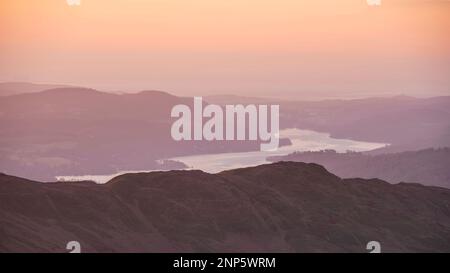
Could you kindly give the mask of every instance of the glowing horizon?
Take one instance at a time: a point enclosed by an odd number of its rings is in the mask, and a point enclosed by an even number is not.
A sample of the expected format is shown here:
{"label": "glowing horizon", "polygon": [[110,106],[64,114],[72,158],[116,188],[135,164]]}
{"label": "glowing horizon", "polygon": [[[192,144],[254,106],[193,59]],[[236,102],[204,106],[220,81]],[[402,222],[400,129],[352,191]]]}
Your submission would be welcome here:
{"label": "glowing horizon", "polygon": [[337,95],[349,92],[419,95],[432,94],[449,94],[450,54],[450,38],[447,32],[450,27],[450,1],[416,0],[384,0],[380,6],[369,6],[365,0],[316,0],[312,1],[286,0],[231,0],[223,1],[201,0],[150,0],[82,1],[81,5],[69,6],[65,0],[43,0],[39,1],[15,0],[0,2],[1,22],[0,35],[7,38],[0,43],[0,81],[18,81],[62,83],[116,90],[158,89],[181,94],[204,94],[227,93],[271,94],[280,92],[284,95],[312,94]]}

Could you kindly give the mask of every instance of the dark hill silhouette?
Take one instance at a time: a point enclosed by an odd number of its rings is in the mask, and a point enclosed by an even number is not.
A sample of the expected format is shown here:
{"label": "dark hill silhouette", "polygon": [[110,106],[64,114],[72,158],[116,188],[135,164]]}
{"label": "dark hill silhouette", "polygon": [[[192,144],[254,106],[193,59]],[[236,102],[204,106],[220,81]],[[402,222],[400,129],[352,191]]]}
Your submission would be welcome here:
{"label": "dark hill silhouette", "polygon": [[3,82],[1,83],[0,84],[0,96],[5,96],[21,94],[26,93],[31,93],[43,91],[49,89],[60,88],[69,87],[68,85],[48,84],[39,84],[23,82]]}
{"label": "dark hill silhouette", "polygon": [[367,178],[379,178],[393,183],[406,182],[420,183],[426,185],[445,187],[450,189],[450,148],[443,148],[439,149],[427,149],[423,150],[389,154],[373,155],[361,153],[337,153],[333,150],[317,152],[298,152],[285,156],[268,157],[268,161],[291,161],[322,164],[330,171],[344,178],[356,177]]}
{"label": "dark hill silhouette", "polygon": [[262,252],[366,252],[366,243],[375,240],[380,242],[384,252],[450,252],[450,190],[404,183],[395,185],[376,179],[341,179],[315,164],[280,162],[279,163],[223,172],[215,175],[197,171],[177,171],[131,174],[121,175],[102,185],[87,182],[79,183],[39,183],[5,175],[0,175],[0,252],[64,252],[66,243],[75,240],[81,243],[83,252]]}

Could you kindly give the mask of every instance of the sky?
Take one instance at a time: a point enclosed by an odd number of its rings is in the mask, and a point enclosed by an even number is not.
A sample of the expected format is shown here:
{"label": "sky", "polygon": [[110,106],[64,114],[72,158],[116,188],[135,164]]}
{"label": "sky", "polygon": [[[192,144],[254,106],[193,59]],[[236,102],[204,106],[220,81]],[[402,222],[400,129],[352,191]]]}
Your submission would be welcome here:
{"label": "sky", "polygon": [[365,0],[98,0],[81,0],[81,4],[70,6],[66,0],[0,0],[0,81],[21,81],[78,85],[113,91],[162,90],[179,95],[227,94],[313,98],[381,96],[398,94],[420,96],[450,95],[450,1],[436,0],[383,0],[379,6],[369,6]]}

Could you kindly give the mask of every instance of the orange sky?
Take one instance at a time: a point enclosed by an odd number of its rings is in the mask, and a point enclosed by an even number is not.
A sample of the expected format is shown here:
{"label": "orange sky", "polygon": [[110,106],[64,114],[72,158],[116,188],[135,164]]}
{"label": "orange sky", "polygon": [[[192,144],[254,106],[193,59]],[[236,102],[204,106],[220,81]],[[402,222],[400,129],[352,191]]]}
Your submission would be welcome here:
{"label": "orange sky", "polygon": [[267,95],[279,94],[311,97],[320,96],[354,96],[392,94],[407,94],[425,96],[450,93],[450,15],[450,2],[435,0],[384,0],[380,7],[369,7],[365,0],[123,0],[82,0],[81,6],[68,6],[65,0],[0,0],[0,81],[25,81],[73,84],[112,90],[160,89],[179,94],[240,93]]}

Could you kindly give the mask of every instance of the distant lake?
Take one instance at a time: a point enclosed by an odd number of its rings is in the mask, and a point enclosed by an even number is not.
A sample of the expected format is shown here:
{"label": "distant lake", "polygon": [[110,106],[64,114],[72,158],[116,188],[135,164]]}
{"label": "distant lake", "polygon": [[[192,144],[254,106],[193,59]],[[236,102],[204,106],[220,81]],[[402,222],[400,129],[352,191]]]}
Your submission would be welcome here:
{"label": "distant lake", "polygon": [[[209,154],[175,157],[169,159],[185,163],[191,169],[198,169],[210,173],[217,173],[226,170],[259,165],[269,163],[266,158],[270,156],[276,156],[285,155],[297,151],[317,151],[331,149],[340,152],[352,151],[359,152],[368,151],[387,146],[389,144],[357,141],[345,139],[337,139],[330,137],[330,134],[317,132],[309,130],[289,129],[280,131],[280,138],[290,138],[292,145],[280,147],[277,151],[259,151],[231,153]],[[146,170],[138,171],[124,171],[109,175],[94,175],[72,176],[57,176],[57,181],[83,181],[90,180],[99,183],[104,183],[117,176],[126,173],[148,172],[157,170]]]}
{"label": "distant lake", "polygon": [[182,162],[193,169],[199,169],[209,173],[216,173],[226,170],[244,167],[254,166],[262,164],[269,163],[266,158],[270,156],[275,156],[286,155],[298,151],[317,151],[331,149],[341,153],[348,151],[360,152],[373,150],[384,147],[388,144],[365,142],[343,139],[337,139],[330,137],[330,134],[317,132],[309,130],[289,129],[280,131],[280,138],[289,138],[293,145],[280,147],[277,151],[270,152],[266,151],[241,152],[233,153],[208,154],[189,156],[175,157],[170,159]]}

